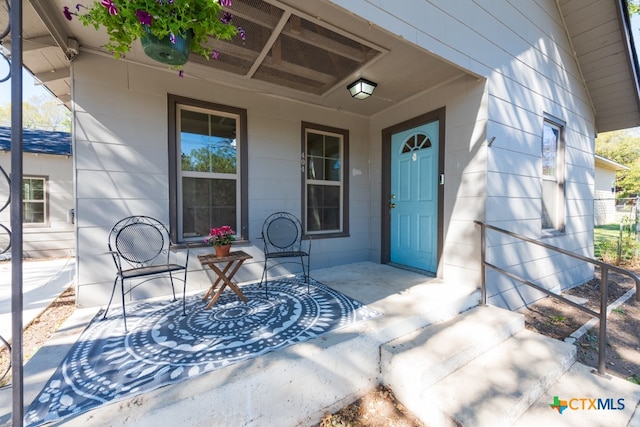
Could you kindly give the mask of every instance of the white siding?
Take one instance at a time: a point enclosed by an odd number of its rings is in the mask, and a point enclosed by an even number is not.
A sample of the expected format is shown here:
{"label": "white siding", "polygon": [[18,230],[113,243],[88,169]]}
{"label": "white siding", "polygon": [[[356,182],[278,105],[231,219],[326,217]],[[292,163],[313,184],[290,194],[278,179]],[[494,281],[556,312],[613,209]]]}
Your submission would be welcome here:
{"label": "white siding", "polygon": [[[68,211],[74,208],[73,195],[73,181],[72,160],[70,156],[24,153],[23,158],[23,176],[33,176],[46,177],[48,186],[47,192],[48,200],[48,213],[49,223],[42,226],[30,225],[23,227],[23,250],[24,256],[29,258],[48,257],[66,257],[75,255],[75,248],[74,225],[68,221]],[[11,157],[10,152],[0,152],[0,165],[9,175],[11,172]],[[10,228],[10,219],[9,206],[0,215],[0,223]],[[7,186],[3,184],[0,188],[0,203],[5,203]]]}
{"label": "white siding", "polygon": [[594,184],[595,191],[594,208],[594,225],[600,225],[616,223],[618,219],[616,215],[616,209],[615,192],[611,190],[615,187],[616,174],[616,170],[599,165],[596,162]]}
{"label": "white siding", "polygon": [[[179,78],[176,72],[163,69],[155,70],[84,53],[73,64],[75,166],[77,176],[78,264],[78,303],[83,306],[106,304],[116,274],[110,256],[105,255],[108,231],[117,220],[132,214],[149,215],[169,224],[168,145],[167,93],[248,109],[249,195],[249,244],[241,249],[253,255],[254,259],[236,276],[240,280],[259,280],[262,270],[262,245],[259,238],[262,222],[273,211],[285,210],[301,216],[301,122],[305,121],[349,130],[350,179],[350,238],[314,239],[312,250],[312,268],[369,260],[370,192],[368,169],[368,121],[363,118],[273,97],[208,83],[189,77]],[[191,251],[188,289],[199,289],[210,285],[194,255],[211,250],[203,248]],[[150,285],[139,288],[136,298],[167,292],[168,287]],[[186,256],[184,250],[177,255]]]}
{"label": "white siding", "polygon": [[[475,200],[464,197],[464,188],[447,188],[445,228],[447,232],[442,262],[444,280],[459,278],[453,271],[460,254],[470,255],[462,265],[469,271],[463,277],[479,280],[479,239],[471,221],[480,220],[535,238],[541,238],[541,142],[543,114],[550,114],[566,122],[565,134],[566,152],[566,229],[563,235],[544,241],[586,255],[593,255],[592,235],[584,231],[593,225],[593,167],[594,115],[556,5],[553,0],[473,1],[422,1],[400,2],[389,0],[370,1],[334,0],[336,4],[356,12],[364,18],[476,74],[487,77],[486,96],[481,104],[471,102],[479,119],[486,117],[486,123],[478,120],[473,139],[468,131],[464,141],[454,140],[447,133],[447,144],[460,144],[446,149],[447,166],[457,164],[451,156],[464,146],[468,149],[467,161],[459,166],[464,169],[473,164],[484,164],[486,179],[463,173],[461,182],[472,177],[467,184],[478,196]],[[560,262],[546,252],[537,259],[535,248],[521,253],[514,265],[531,277],[535,271],[555,269],[562,289],[587,281],[593,274],[593,267],[573,262]],[[516,308],[522,306],[529,296],[488,280],[491,303]],[[493,242],[489,250],[498,261],[509,258],[511,245]],[[446,99],[448,127],[461,125],[450,114],[451,99]],[[456,245],[473,247],[477,250],[462,251]],[[430,110],[425,106],[414,110],[416,114]],[[485,142],[495,137],[490,148]]]}
{"label": "white siding", "polygon": [[[79,302],[84,305],[105,303],[113,278],[113,269],[103,253],[109,227],[122,216],[146,213],[168,223],[167,93],[243,108],[248,110],[249,155],[250,245],[244,249],[254,255],[254,262],[243,272],[242,281],[260,277],[261,249],[256,239],[263,219],[274,210],[288,210],[300,215],[300,126],[301,120],[350,130],[350,238],[313,240],[312,269],[368,259],[379,262],[381,251],[381,207],[388,196],[381,194],[382,174],[381,129],[440,108],[446,107],[444,215],[444,245],[437,274],[446,281],[480,282],[480,242],[476,219],[535,238],[541,238],[541,131],[545,112],[566,122],[566,233],[544,241],[587,255],[592,254],[594,116],[554,0],[462,1],[332,0],[337,5],[411,43],[480,77],[463,77],[402,102],[371,118],[362,117],[187,77],[180,79],[175,73],[159,69],[144,68],[83,52],[73,63],[73,84],[77,178]],[[592,268],[504,239],[493,237],[489,240],[491,257],[552,288],[565,288],[585,281],[593,275]],[[532,292],[517,289],[511,281],[489,274],[490,302],[519,308]],[[189,288],[194,289],[208,285],[194,258]]]}

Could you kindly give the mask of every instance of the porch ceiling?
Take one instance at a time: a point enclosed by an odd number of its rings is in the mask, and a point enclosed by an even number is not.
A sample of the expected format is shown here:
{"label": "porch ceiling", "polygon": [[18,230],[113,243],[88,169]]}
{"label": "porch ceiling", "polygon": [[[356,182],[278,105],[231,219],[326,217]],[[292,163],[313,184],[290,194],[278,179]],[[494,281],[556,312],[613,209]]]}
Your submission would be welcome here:
{"label": "porch ceiling", "polygon": [[[209,44],[220,52],[219,60],[209,60],[192,54],[185,68],[185,78],[196,78],[224,83],[237,87],[367,116],[373,115],[415,94],[463,76],[466,72],[398,38],[394,37],[328,2],[320,1],[307,2],[268,0],[234,0],[232,8],[235,24],[243,27],[247,34],[245,42],[236,37],[230,42],[211,39]],[[83,26],[76,18],[69,23],[62,14],[62,7],[74,5],[68,0],[23,0],[24,65],[56,96],[70,107],[70,64],[73,54],[68,38],[79,41],[80,51],[109,55],[102,46],[107,42],[106,32]],[[345,86],[360,77],[379,83],[373,96],[365,100],[352,99]],[[147,57],[137,42],[124,60],[174,72]],[[0,26],[7,21],[7,13],[1,13]]]}
{"label": "porch ceiling", "polygon": [[[233,0],[234,22],[247,30],[247,39],[228,42],[210,40],[220,53],[220,60],[208,60],[192,55],[185,69],[186,77],[221,82],[229,85],[367,116],[374,115],[418,93],[441,85],[465,75],[465,71],[375,26],[328,1],[272,0]],[[556,0],[596,115],[596,127],[598,132],[640,126],[640,93],[638,81],[639,72],[624,0]],[[66,21],[61,13],[63,6],[76,4],[68,0],[23,0],[23,64],[58,98],[70,107],[70,64],[74,49],[69,44],[69,38],[79,41],[80,53],[91,52],[108,55],[102,47],[107,41],[106,32],[83,26],[78,20]],[[373,96],[365,100],[356,100],[349,96],[346,86],[361,76],[378,83]],[[167,69],[145,56],[137,42],[125,60],[161,69]],[[9,15],[4,10],[0,15],[0,25],[4,28]]]}
{"label": "porch ceiling", "polygon": [[596,131],[603,132],[640,126],[640,90],[638,80],[640,72],[627,10],[626,0],[556,0],[566,27],[579,65],[596,114]]}

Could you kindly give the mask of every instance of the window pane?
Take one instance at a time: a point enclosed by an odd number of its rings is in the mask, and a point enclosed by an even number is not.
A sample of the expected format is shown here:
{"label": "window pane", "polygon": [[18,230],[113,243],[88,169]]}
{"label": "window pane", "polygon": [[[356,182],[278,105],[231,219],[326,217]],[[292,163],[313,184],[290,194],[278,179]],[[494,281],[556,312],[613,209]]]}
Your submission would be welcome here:
{"label": "window pane", "polygon": [[232,118],[196,112],[182,109],[181,114],[181,130],[180,134],[181,152],[181,170],[186,171],[193,171],[215,173],[226,173],[235,174],[237,167],[236,120]]}
{"label": "window pane", "polygon": [[552,229],[557,228],[553,221],[557,216],[557,192],[556,194],[557,186],[557,182],[552,180],[543,180],[542,195],[542,229]]}
{"label": "window pane", "polygon": [[324,135],[319,134],[310,132],[307,135],[307,154],[310,156],[323,156],[324,152]]}
{"label": "window pane", "polygon": [[340,159],[340,139],[337,137],[326,135],[325,138],[325,156],[331,159]]}
{"label": "window pane", "polygon": [[556,177],[557,161],[557,156],[559,133],[559,129],[550,125],[549,123],[545,123],[543,130],[543,144],[542,151],[543,175]]}
{"label": "window pane", "polygon": [[563,231],[564,227],[565,203],[565,198],[563,186],[564,180],[564,163],[562,135],[562,126],[553,121],[545,119],[543,123],[542,150],[542,161],[541,214],[542,230],[549,230]]}
{"label": "window pane", "polygon": [[203,237],[208,235],[211,228],[229,224],[234,231],[238,232],[236,221],[236,180],[230,180],[195,178],[183,177],[182,181],[183,199],[183,237]]}
{"label": "window pane", "polygon": [[341,138],[329,135],[325,135],[309,132],[307,134],[307,178],[313,180],[341,181]]}
{"label": "window pane", "polygon": [[23,178],[23,186],[24,190],[23,195],[23,199],[28,200],[44,200],[44,179],[39,179]]}
{"label": "window pane", "polygon": [[325,168],[324,165],[324,161],[321,157],[313,156],[308,156],[307,177],[308,179],[317,180],[324,180],[324,172]]}
{"label": "window pane", "polygon": [[44,203],[38,202],[23,202],[23,223],[45,223]]}
{"label": "window pane", "polygon": [[329,181],[341,181],[341,164],[339,159],[335,160],[328,159],[324,161],[325,167],[325,179]]}
{"label": "window pane", "polygon": [[308,202],[307,211],[308,231],[328,231],[340,229],[340,186],[307,185],[307,192]]}

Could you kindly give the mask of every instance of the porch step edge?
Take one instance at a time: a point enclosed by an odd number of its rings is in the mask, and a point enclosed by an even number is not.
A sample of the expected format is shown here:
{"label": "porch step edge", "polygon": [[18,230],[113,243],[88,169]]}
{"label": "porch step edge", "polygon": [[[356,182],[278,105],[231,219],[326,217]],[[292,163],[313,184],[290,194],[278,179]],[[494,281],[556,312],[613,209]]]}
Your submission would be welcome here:
{"label": "porch step edge", "polygon": [[511,426],[535,402],[576,362],[576,347],[572,345],[523,329],[499,345],[478,357],[463,367],[426,390],[417,397],[403,403],[429,426],[450,425],[488,427]]}
{"label": "porch step edge", "polygon": [[401,402],[405,394],[412,394],[434,384],[488,350],[507,339],[524,328],[524,315],[492,306],[476,306],[449,320],[424,327],[381,345],[381,377],[384,383],[393,389]]}

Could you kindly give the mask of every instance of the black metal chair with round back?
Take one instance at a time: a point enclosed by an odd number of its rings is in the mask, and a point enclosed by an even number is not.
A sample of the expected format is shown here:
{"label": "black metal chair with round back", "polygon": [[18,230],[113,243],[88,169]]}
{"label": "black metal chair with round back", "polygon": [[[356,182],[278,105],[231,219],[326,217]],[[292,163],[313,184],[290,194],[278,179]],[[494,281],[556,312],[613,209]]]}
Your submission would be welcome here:
{"label": "black metal chair with round back", "polygon": [[[306,250],[303,247],[303,230],[302,225],[298,218],[290,213],[286,212],[279,212],[271,214],[264,222],[262,229],[262,238],[264,242],[264,268],[260,284],[265,284],[265,291],[268,295],[268,270],[278,265],[289,263],[301,264],[301,266],[308,292],[309,290],[309,276],[310,260],[311,240],[307,239]],[[269,260],[275,260],[276,262],[269,266]],[[305,257],[307,261],[305,264]]]}
{"label": "black metal chair with round back", "polygon": [[[125,295],[140,285],[154,279],[165,277],[169,278],[173,294],[173,301],[177,301],[174,284],[174,273],[182,273],[184,277],[175,279],[183,281],[183,314],[186,314],[186,303],[185,298],[187,271],[189,256],[189,248],[187,248],[185,264],[171,262],[171,254],[172,244],[169,231],[159,220],[146,216],[132,216],[123,219],[114,225],[109,234],[108,247],[117,269],[117,273],[109,302],[103,316],[106,317],[114,296],[117,285],[119,280],[122,297],[122,307],[125,330],[127,330],[125,302]],[[124,280],[143,279],[136,283],[125,290]]]}

